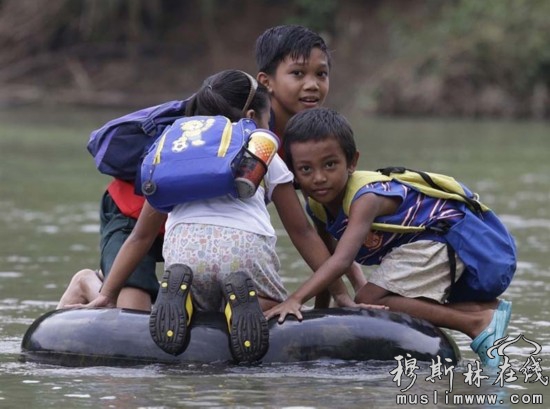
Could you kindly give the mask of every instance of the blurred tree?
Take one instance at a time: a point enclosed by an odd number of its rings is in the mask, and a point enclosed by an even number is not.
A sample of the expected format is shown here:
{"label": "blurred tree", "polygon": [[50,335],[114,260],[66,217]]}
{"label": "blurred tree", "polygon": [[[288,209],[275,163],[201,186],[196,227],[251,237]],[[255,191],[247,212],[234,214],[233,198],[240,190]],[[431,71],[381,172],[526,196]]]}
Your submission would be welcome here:
{"label": "blurred tree", "polygon": [[297,10],[296,14],[290,17],[285,21],[289,24],[301,24],[306,26],[317,32],[326,32],[333,33],[335,21],[334,17],[337,11],[339,5],[337,0],[297,0],[294,2]]}
{"label": "blurred tree", "polygon": [[393,67],[383,79],[381,87],[377,90],[382,110],[415,109],[424,114],[445,110],[448,114],[471,115],[528,116],[542,117],[550,114],[550,46],[550,2],[546,0],[455,0],[444,2],[424,2],[433,5],[437,3],[437,13],[419,25],[417,20],[397,16],[394,10],[387,10],[393,26],[393,49],[397,50]]}
{"label": "blurred tree", "polygon": [[[169,94],[189,91],[207,74],[228,67],[253,70],[253,45],[256,37],[269,26],[287,23],[303,24],[322,34],[335,54],[334,87],[330,97],[369,113],[451,115],[480,116],[484,115],[550,117],[550,1],[546,0],[264,0],[47,0],[0,0],[0,83],[6,96],[8,85],[12,91],[38,100],[61,96],[60,90],[73,93],[67,101],[123,101],[124,97],[134,102],[138,94],[145,97],[162,90]],[[57,93],[36,91],[41,87]]]}

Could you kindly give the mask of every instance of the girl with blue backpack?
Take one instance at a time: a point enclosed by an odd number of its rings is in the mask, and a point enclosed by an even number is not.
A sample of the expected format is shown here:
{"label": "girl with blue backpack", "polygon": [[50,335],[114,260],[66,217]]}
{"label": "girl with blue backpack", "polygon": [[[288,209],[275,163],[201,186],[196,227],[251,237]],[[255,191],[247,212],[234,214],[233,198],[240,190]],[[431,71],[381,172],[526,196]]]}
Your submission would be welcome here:
{"label": "girl with blue backpack", "polygon": [[[186,106],[189,99],[166,102],[156,106],[142,109],[112,120],[91,133],[87,148],[92,155],[99,171],[114,178],[103,195],[100,210],[100,272],[85,269],[77,273],[64,293],[57,308],[63,308],[72,304],[89,302],[101,283],[99,274],[108,275],[119,250],[132,231],[145,201],[141,193],[140,166],[144,154],[164,130],[176,120],[186,115]],[[301,25],[282,25],[268,29],[257,38],[255,55],[258,71],[257,79],[269,90],[271,105],[270,129],[281,138],[288,119],[299,111],[323,104],[329,90],[329,73],[332,64],[329,49],[320,35]],[[153,245],[128,279],[117,300],[117,307],[150,311],[158,292],[159,286],[154,274],[158,262],[162,262],[163,229],[161,229]],[[355,266],[348,276],[355,290],[359,288],[366,282],[363,273],[359,266]],[[327,307],[330,300],[324,292],[315,302],[315,307]],[[282,143],[278,153],[284,157]]]}
{"label": "girl with blue backpack", "polygon": [[[330,255],[323,242],[309,222],[297,196],[293,183],[293,176],[279,156],[275,154],[261,183],[253,197],[242,199],[229,194],[202,200],[194,200],[177,205],[167,214],[156,210],[146,201],[135,227],[118,254],[98,296],[86,307],[114,307],[119,293],[129,275],[154,242],[161,227],[166,226],[163,250],[166,268],[150,320],[151,335],[159,347],[172,354],[179,354],[185,350],[187,329],[191,321],[193,309],[224,311],[227,318],[233,355],[238,362],[251,362],[259,360],[267,352],[269,332],[263,312],[286,299],[286,291],[278,272],[280,265],[275,249],[276,235],[270,219],[266,204],[272,201],[294,245],[312,269],[318,268]],[[248,117],[260,128],[269,128],[270,98],[267,89],[248,74],[237,70],[228,70],[209,77],[200,89],[187,103],[186,116],[206,116],[223,115],[234,123]],[[338,281],[331,289],[337,303],[342,306],[354,305],[342,281]],[[187,145],[202,146],[198,138]],[[201,136],[206,139],[207,131]]]}

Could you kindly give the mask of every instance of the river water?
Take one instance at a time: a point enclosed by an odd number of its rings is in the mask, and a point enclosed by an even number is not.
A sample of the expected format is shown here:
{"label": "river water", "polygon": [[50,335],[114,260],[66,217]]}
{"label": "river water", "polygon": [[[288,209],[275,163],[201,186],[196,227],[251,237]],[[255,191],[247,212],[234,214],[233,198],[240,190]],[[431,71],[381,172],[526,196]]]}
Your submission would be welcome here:
{"label": "river water", "polygon": [[[0,111],[0,244],[0,408],[165,408],[188,407],[228,408],[362,408],[399,407],[404,399],[413,407],[490,407],[490,403],[468,403],[467,399],[497,399],[496,405],[505,408],[549,407],[550,393],[547,385],[550,368],[550,266],[548,255],[550,244],[550,127],[549,123],[372,118],[351,118],[361,153],[360,168],[372,169],[393,164],[454,175],[480,194],[482,200],[499,214],[516,239],[519,256],[517,274],[504,297],[514,302],[509,334],[513,337],[524,336],[505,350],[511,364],[504,378],[499,371],[485,372],[478,385],[463,374],[476,362],[467,337],[454,331],[449,331],[459,346],[463,359],[452,372],[430,380],[431,371],[425,368],[402,378],[400,386],[391,372],[397,363],[319,362],[251,367],[204,365],[173,367],[154,365],[129,368],[98,367],[86,368],[69,368],[22,362],[19,358],[21,340],[27,328],[37,317],[54,308],[72,274],[82,267],[96,268],[98,257],[98,202],[108,178],[97,172],[85,146],[90,131],[118,113],[110,111],[99,112],[13,109]],[[274,214],[273,221],[279,232],[278,248],[283,267],[281,273],[289,290],[293,290],[309,273],[293,248]]]}

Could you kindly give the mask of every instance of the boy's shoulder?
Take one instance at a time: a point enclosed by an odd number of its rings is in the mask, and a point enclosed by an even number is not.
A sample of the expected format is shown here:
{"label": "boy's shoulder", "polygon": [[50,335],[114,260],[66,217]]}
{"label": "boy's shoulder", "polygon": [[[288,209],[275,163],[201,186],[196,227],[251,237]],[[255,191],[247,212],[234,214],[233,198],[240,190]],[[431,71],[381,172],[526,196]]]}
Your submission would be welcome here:
{"label": "boy's shoulder", "polygon": [[[378,182],[388,182],[393,179],[376,171],[367,171],[361,170],[359,171],[355,171],[348,179],[342,202],[342,208],[347,216],[348,215],[353,201],[358,191],[366,185]],[[308,202],[307,204],[311,213],[318,219],[324,222],[327,220],[326,212],[323,205],[308,197]]]}
{"label": "boy's shoulder", "polygon": [[347,190],[352,190],[356,187],[360,187],[370,183],[391,181],[392,177],[385,175],[379,171],[358,170],[353,172],[348,180],[347,186]]}

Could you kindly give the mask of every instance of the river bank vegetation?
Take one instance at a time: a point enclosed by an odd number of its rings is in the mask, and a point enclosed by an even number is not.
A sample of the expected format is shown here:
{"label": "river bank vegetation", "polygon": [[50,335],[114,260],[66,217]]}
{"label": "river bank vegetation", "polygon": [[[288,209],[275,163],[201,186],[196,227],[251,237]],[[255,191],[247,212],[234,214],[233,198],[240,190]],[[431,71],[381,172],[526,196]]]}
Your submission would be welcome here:
{"label": "river bank vegetation", "polygon": [[550,115],[550,3],[545,0],[262,0],[51,0],[0,0],[0,107],[21,104],[72,104],[117,107],[142,106],[189,95],[206,75],[230,67],[254,72],[253,47],[256,37],[269,26],[291,23],[303,24],[321,33],[333,51],[334,63],[328,104],[342,110],[365,114],[517,118],[548,119]]}

